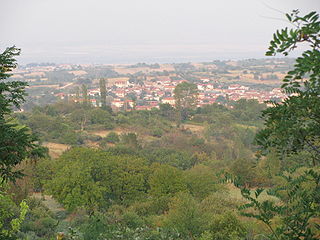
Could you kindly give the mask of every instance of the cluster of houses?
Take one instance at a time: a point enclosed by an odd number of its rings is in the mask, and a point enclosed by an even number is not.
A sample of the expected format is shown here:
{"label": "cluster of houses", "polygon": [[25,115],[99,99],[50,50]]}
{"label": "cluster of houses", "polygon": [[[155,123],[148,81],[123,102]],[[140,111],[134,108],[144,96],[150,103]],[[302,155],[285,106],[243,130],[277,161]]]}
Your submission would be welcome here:
{"label": "cluster of houses", "polygon": [[[115,110],[129,110],[133,109],[140,110],[150,110],[153,108],[159,108],[159,104],[169,104],[175,107],[174,89],[180,83],[185,81],[174,69],[164,76],[160,74],[155,76],[146,71],[142,81],[133,81],[128,77],[116,77],[106,79],[107,99],[107,104]],[[23,69],[16,69],[12,77],[16,79],[24,79],[31,83],[30,87],[49,87],[60,91],[55,96],[62,99],[68,98],[69,101],[83,101],[81,93],[67,93],[66,89],[77,85],[76,80],[87,76],[86,67],[93,67],[89,65],[80,65],[76,68],[72,65],[64,64],[66,65],[43,66],[27,67]],[[214,77],[202,78],[197,75],[198,80],[196,83],[198,90],[198,98],[197,105],[200,107],[207,104],[220,103],[226,103],[229,101],[236,101],[240,99],[254,99],[261,103],[271,100],[275,100],[281,102],[286,96],[278,87],[270,91],[253,89],[239,84],[221,85]],[[58,85],[46,85],[46,77],[48,72],[58,72],[63,71],[73,75],[73,80],[64,86]],[[87,90],[88,99],[93,106],[101,106],[101,99],[99,87],[93,88]],[[98,86],[99,79],[95,79],[93,85]],[[122,76],[126,76],[124,73]],[[39,83],[34,83],[36,81]]]}
{"label": "cluster of houses", "polygon": [[[129,110],[133,109],[138,110],[150,110],[153,108],[159,108],[159,104],[168,104],[175,106],[174,90],[176,86],[187,80],[172,80],[168,77],[164,76],[160,76],[156,80],[150,81],[145,81],[142,85],[129,82],[129,78],[116,78],[107,80],[107,104],[111,106],[114,110]],[[197,106],[200,107],[207,104],[219,103],[223,103],[223,101],[236,101],[240,99],[254,99],[261,103],[271,100],[276,100],[281,101],[287,96],[278,88],[276,88],[271,91],[266,91],[250,89],[249,87],[238,84],[233,84],[223,88],[216,83],[211,83],[213,82],[203,78],[201,83],[197,83],[198,93],[198,97]],[[88,89],[88,96],[90,101],[93,106],[101,106],[100,88]],[[75,98],[75,94],[69,94],[68,97],[77,101]],[[63,99],[66,94],[61,93],[56,95]]]}

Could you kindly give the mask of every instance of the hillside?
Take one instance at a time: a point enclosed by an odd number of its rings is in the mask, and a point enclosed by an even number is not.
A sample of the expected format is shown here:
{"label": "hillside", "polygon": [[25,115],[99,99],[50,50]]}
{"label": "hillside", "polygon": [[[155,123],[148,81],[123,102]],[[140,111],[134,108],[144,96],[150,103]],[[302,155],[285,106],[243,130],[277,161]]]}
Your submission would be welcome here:
{"label": "hillside", "polygon": [[[17,118],[32,129],[49,150],[48,158],[27,166],[30,178],[24,180],[23,185],[30,193],[37,191],[44,195],[44,202],[39,197],[39,193],[33,193],[36,199],[30,198],[31,216],[35,216],[40,206],[47,209],[48,216],[38,217],[42,225],[43,234],[32,226],[32,218],[22,227],[22,231],[33,231],[36,235],[45,239],[53,233],[49,230],[55,224],[55,232],[69,232],[68,225],[78,234],[85,236],[101,234],[114,236],[115,231],[121,231],[122,237],[132,234],[143,234],[165,240],[170,236],[175,236],[175,232],[158,232],[157,227],[165,229],[174,224],[177,217],[182,224],[194,224],[199,228],[198,221],[210,221],[215,224],[222,219],[227,224],[233,224],[237,231],[222,225],[214,231],[220,234],[235,234],[240,237],[247,231],[262,228],[259,224],[252,222],[253,228],[243,222],[235,207],[245,201],[238,190],[231,186],[219,183],[219,175],[225,172],[236,174],[249,186],[253,189],[259,186],[271,186],[274,182],[269,177],[269,167],[275,160],[271,157],[266,158],[263,163],[256,164],[254,155],[255,147],[252,143],[255,133],[261,126],[260,113],[266,106],[253,100],[240,100],[227,106],[215,104],[192,110],[182,122],[177,121],[177,110],[166,104],[150,111],[114,112],[81,104],[63,102],[36,108],[32,112],[16,113]],[[192,205],[195,216],[183,213]],[[191,227],[186,225],[180,229],[187,234]],[[280,165],[272,171],[273,177],[280,170]],[[38,205],[33,205],[32,201],[39,201]],[[94,213],[95,218],[88,217]]]}

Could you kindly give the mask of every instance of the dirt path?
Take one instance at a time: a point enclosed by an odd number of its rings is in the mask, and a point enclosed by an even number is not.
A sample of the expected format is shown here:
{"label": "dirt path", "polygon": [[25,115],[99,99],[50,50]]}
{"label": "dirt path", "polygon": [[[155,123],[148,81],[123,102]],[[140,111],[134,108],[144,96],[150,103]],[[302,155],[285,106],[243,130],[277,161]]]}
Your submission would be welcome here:
{"label": "dirt path", "polygon": [[40,193],[33,193],[32,196],[37,199],[40,199],[47,208],[54,213],[60,212],[61,211],[65,211],[65,210],[56,200],[52,198],[52,196],[47,195],[43,195]]}

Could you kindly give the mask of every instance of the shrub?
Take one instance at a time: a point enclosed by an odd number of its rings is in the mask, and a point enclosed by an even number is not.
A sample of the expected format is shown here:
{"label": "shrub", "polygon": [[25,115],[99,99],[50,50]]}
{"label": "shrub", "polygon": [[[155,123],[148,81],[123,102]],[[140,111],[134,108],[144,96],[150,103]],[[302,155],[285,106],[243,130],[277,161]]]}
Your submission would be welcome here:
{"label": "shrub", "polygon": [[151,135],[155,137],[161,137],[163,135],[163,131],[159,128],[156,128],[152,130],[152,134]]}
{"label": "shrub", "polygon": [[106,142],[111,143],[117,143],[121,140],[120,139],[118,134],[114,132],[110,132],[106,137],[106,139],[105,137]]}

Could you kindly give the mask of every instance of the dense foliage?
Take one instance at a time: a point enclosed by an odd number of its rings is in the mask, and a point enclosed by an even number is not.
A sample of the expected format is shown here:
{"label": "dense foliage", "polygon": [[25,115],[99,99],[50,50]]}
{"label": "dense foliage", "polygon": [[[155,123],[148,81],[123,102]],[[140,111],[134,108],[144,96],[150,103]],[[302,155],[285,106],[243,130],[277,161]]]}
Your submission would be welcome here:
{"label": "dense foliage", "polygon": [[296,48],[298,44],[303,42],[309,44],[309,49],[304,51],[301,57],[296,58],[296,63],[293,70],[289,71],[283,81],[282,90],[290,96],[282,103],[274,103],[274,107],[268,109],[262,113],[266,119],[266,128],[257,135],[258,143],[265,149],[276,147],[284,154],[296,153],[302,150],[306,150],[311,152],[313,156],[313,165],[318,165],[320,158],[320,121],[320,103],[319,99],[320,93],[320,37],[319,39],[320,25],[319,16],[316,12],[312,12],[300,18],[298,10],[287,15],[288,20],[296,27],[292,29],[285,28],[274,34],[274,38],[271,42],[267,55],[272,55],[278,53],[282,53],[286,55],[292,50]]}
{"label": "dense foliage", "polygon": [[[268,195],[276,197],[281,200],[281,204],[268,200],[260,201],[259,196],[265,190],[261,189],[256,190],[253,197],[249,189],[242,187],[242,195],[250,202],[240,207],[244,210],[243,215],[258,219],[268,226],[269,230],[268,239],[288,240],[295,239],[306,239],[311,240],[319,239],[320,233],[319,217],[320,213],[320,172],[319,168],[320,152],[320,121],[320,51],[320,40],[319,36],[320,28],[319,14],[312,12],[300,18],[298,10],[286,15],[295,28],[288,30],[288,28],[276,32],[271,43],[267,55],[272,55],[278,52],[286,55],[297,47],[298,42],[307,42],[310,48],[303,52],[302,56],[297,59],[293,70],[289,72],[283,81],[282,90],[289,95],[282,104],[274,103],[273,107],[267,109],[262,113],[266,119],[265,128],[257,134],[257,140],[263,150],[272,151],[277,150],[280,159],[293,154],[298,158],[297,162],[280,173],[282,179],[280,184],[267,191]],[[307,151],[310,155],[306,158],[302,153]],[[297,169],[298,166],[304,167]]]}
{"label": "dense foliage", "polygon": [[41,155],[41,150],[36,143],[36,138],[32,135],[27,127],[18,125],[11,117],[13,107],[19,108],[22,102],[24,102],[26,82],[18,81],[11,81],[7,79],[11,76],[10,72],[17,66],[15,56],[20,55],[20,50],[15,47],[10,47],[0,54],[0,137],[0,175],[1,181],[13,180],[18,177],[22,177],[22,172],[19,170],[15,170],[14,167],[28,157],[36,157]]}
{"label": "dense foliage", "polygon": [[36,137],[30,133],[29,127],[19,125],[13,117],[12,118],[13,107],[19,108],[22,102],[24,102],[26,83],[21,81],[11,81],[8,79],[11,75],[11,71],[17,66],[15,56],[20,55],[20,50],[15,47],[10,47],[0,54],[0,239],[15,239],[16,233],[20,230],[21,224],[25,218],[28,210],[28,206],[25,201],[20,201],[20,209],[16,204],[8,192],[8,187],[7,183],[10,181],[15,181],[23,176],[22,170],[15,167],[27,158],[37,158],[44,155],[45,150],[37,144]]}
{"label": "dense foliage", "polygon": [[[233,109],[217,104],[191,110],[188,119],[183,121],[180,127],[176,127],[175,109],[164,105],[159,110],[123,112],[114,113],[103,109],[93,108],[81,103],[59,103],[35,109],[31,112],[15,114],[21,122],[28,125],[42,140],[54,143],[68,143],[71,148],[59,157],[39,160],[35,166],[27,164],[29,177],[18,183],[20,188],[13,187],[11,191],[18,193],[24,185],[27,191],[42,191],[47,199],[49,194],[62,205],[65,210],[59,211],[51,207],[47,209],[31,197],[28,201],[31,210],[27,215],[19,236],[35,239],[47,239],[60,231],[65,233],[65,237],[74,237],[80,239],[131,239],[133,236],[148,239],[206,239],[216,235],[226,239],[235,239],[250,235],[250,231],[256,232],[256,223],[253,228],[241,223],[237,208],[239,204],[239,192],[219,183],[219,174],[225,171],[238,174],[249,186],[270,185],[268,159],[264,165],[258,165],[254,160],[253,153],[255,149],[251,142],[261,123],[252,121],[243,115],[239,117],[239,111],[248,112],[257,120],[260,110],[266,107],[252,100],[240,101],[243,109],[239,110],[235,102]],[[101,149],[87,148],[91,144]],[[161,130],[161,134],[155,134],[156,129]],[[95,134],[100,133],[107,133],[102,137]],[[200,228],[195,227],[205,223],[209,223]],[[194,212],[195,216],[190,218],[189,214]],[[237,167],[240,160],[242,168]],[[250,170],[257,173],[249,175]],[[274,170],[272,177],[278,172]]]}

